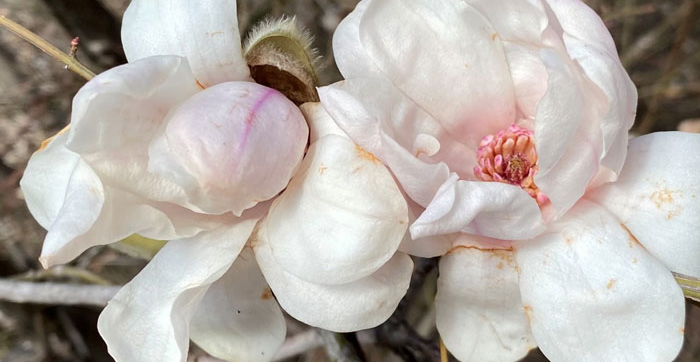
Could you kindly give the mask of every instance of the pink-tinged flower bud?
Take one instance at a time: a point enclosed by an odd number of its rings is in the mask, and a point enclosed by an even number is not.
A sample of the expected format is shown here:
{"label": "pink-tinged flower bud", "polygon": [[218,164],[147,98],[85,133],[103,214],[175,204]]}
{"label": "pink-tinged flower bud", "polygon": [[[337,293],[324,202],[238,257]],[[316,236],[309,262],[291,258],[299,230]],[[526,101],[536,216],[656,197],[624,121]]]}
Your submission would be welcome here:
{"label": "pink-tinged flower bud", "polygon": [[308,136],[308,128],[303,116],[295,105],[276,90],[248,82],[227,82],[205,89],[189,99],[174,111],[166,122],[164,132],[154,141],[149,150],[149,169],[172,180],[184,189],[191,204],[186,206],[208,213],[222,213],[230,211],[237,215],[261,201],[270,199],[283,190],[302,159]]}

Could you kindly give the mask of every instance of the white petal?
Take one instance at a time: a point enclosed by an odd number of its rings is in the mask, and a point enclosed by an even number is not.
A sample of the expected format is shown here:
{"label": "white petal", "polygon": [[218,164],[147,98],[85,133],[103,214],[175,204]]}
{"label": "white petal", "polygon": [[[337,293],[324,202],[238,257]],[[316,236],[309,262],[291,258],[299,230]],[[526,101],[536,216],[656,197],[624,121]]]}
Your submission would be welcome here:
{"label": "white petal", "polygon": [[347,134],[341,129],[338,126],[319,102],[308,102],[301,105],[300,109],[306,120],[309,125],[309,144],[313,144],[318,140],[328,135],[337,135],[345,138],[349,138]]}
{"label": "white petal", "polygon": [[81,161],[79,155],[65,148],[67,136],[64,132],[51,140],[45,148],[34,153],[30,159],[20,181],[20,185],[29,209],[33,216],[41,226],[48,230],[57,218],[64,204],[66,192],[75,168]]}
{"label": "white petal", "polygon": [[133,0],[125,12],[122,22],[122,41],[127,58],[130,62],[155,55],[179,55],[187,58],[199,83],[205,87],[228,81],[244,80],[249,77],[249,71],[242,54],[240,35],[238,27],[236,0],[202,0],[195,2],[187,0]]}
{"label": "white petal", "polygon": [[394,255],[406,231],[408,224],[408,212],[406,203],[390,173],[380,161],[347,138],[335,135],[327,135],[311,145],[300,169],[283,194],[276,199],[269,212],[267,226],[270,247],[276,262],[288,272],[305,281],[323,284],[343,284],[363,278],[375,272]]}
{"label": "white petal", "polygon": [[218,280],[212,284],[197,307],[190,324],[190,338],[199,346],[212,356],[229,361],[270,361],[284,341],[286,333],[286,323],[283,315],[255,261],[255,257],[251,249],[244,248],[230,269]]}
{"label": "white petal", "polygon": [[536,346],[529,329],[529,324],[522,305],[518,283],[518,268],[511,250],[483,250],[465,247],[456,249],[440,259],[436,300],[436,324],[441,337],[449,351],[462,361],[515,361],[525,356],[529,350]]}
{"label": "white petal", "polygon": [[[444,163],[428,163],[418,159],[404,147],[412,147],[420,133],[413,131],[422,130],[429,133],[438,133],[442,128],[433,121],[428,121],[430,117],[406,99],[396,99],[397,93],[391,89],[383,86],[382,90],[390,91],[393,99],[381,113],[374,115],[370,113],[370,104],[363,103],[373,97],[358,98],[354,93],[362,93],[365,80],[369,90],[373,93],[377,85],[384,86],[383,82],[366,79],[361,79],[354,82],[347,81],[318,89],[323,106],[339,127],[349,135],[356,143],[382,160],[391,170],[408,196],[421,205],[426,206],[442,183],[448,178],[449,170]],[[375,112],[382,110],[384,106],[381,102],[373,102]],[[403,147],[393,137],[398,134],[402,134],[400,138],[404,143]],[[431,128],[433,132],[428,132],[425,128]],[[407,126],[415,123],[415,128]]]}
{"label": "white petal", "polygon": [[564,56],[548,48],[540,53],[549,73],[547,91],[538,106],[535,124],[535,135],[539,169],[534,180],[539,189],[550,199],[555,209],[557,217],[563,215],[584,193],[590,182],[598,172],[600,159],[603,152],[603,143],[598,114],[599,107],[606,102],[600,91],[586,79],[579,74],[577,68]]}
{"label": "white petal", "polygon": [[[414,239],[407,231],[399,247],[399,251],[415,256],[429,258],[443,255],[451,249],[452,245],[447,235],[438,235]],[[415,221],[418,215],[422,213],[424,209],[407,197],[406,199],[408,205],[409,219],[409,224],[413,224]]]}
{"label": "white petal", "polygon": [[575,1],[547,0],[548,5],[563,30],[562,38],[568,54],[579,64],[585,73],[604,93],[607,99],[607,108],[603,114],[600,127],[603,133],[604,149],[602,165],[617,173],[622,169],[626,152],[627,132],[632,125],[636,114],[637,94],[636,89],[620,62],[614,42],[605,25],[598,15],[583,2]]}
{"label": "white petal", "polygon": [[373,274],[367,277],[347,284],[331,285],[323,285],[306,282],[285,271],[274,259],[266,234],[266,221],[262,223],[252,243],[259,266],[283,309],[293,317],[309,325],[337,332],[348,332],[375,327],[386,320],[393,312],[408,288],[413,265],[410,257],[402,253],[396,253],[386,264]]}
{"label": "white petal", "polygon": [[671,361],[680,350],[683,340],[685,306],[683,294],[668,269],[642,248],[613,215],[596,205],[583,200],[546,234],[517,245],[516,258],[521,271],[520,284],[523,305],[530,321],[532,332],[542,352],[553,361]]}
{"label": "white petal", "polygon": [[[74,239],[89,231],[98,218],[105,202],[105,196],[103,186],[100,180],[89,166],[81,160],[77,164],[72,174],[66,190],[64,203],[55,220],[48,230],[43,246],[40,261],[44,267],[57,263],[67,262],[72,259],[86,248],[81,248],[78,253],[71,253],[74,246],[66,245]],[[52,254],[66,251],[72,254],[63,260],[50,261]],[[92,240],[88,240],[87,247],[99,244]],[[67,246],[67,250],[60,250]]]}
{"label": "white petal", "polygon": [[[86,239],[83,247],[71,245],[75,239],[87,233],[94,225],[103,208],[105,201],[105,191],[101,181],[90,167],[78,155],[64,147],[68,136],[64,133],[54,138],[46,148],[35,153],[30,160],[20,183],[30,210],[39,223],[48,230],[43,246],[40,261],[44,267],[69,261],[78,255],[88,247],[100,244],[99,240]],[[57,257],[58,253],[67,255]]]}
{"label": "white petal", "polygon": [[607,184],[587,194],[589,198],[601,204],[614,213],[648,251],[666,264],[672,270],[686,275],[700,276],[700,235],[697,230],[700,223],[700,144],[700,135],[680,132],[663,132],[650,134],[630,140],[628,156],[621,174],[617,182]]}
{"label": "white petal", "polygon": [[501,43],[495,36],[496,32],[486,18],[478,11],[465,2],[442,0],[438,1],[416,2],[395,0],[391,1],[374,1],[367,6],[360,24],[360,38],[368,55],[393,84],[430,114],[455,138],[475,149],[482,137],[506,128],[515,121],[515,101],[510,74]]}
{"label": "white petal", "polygon": [[107,344],[110,355],[117,361],[185,361],[189,344],[189,333],[188,326],[198,304],[211,284],[221,277],[230,267],[252,232],[258,219],[253,218],[241,220],[235,224],[199,234],[195,237],[171,241],[165,245],[151,261],[132,281],[125,285],[109,303],[100,316],[98,323],[98,330]]}
{"label": "white petal", "polygon": [[361,21],[368,6],[374,0],[363,0],[358,3],[354,10],[343,19],[334,31],[332,42],[333,53],[337,66],[344,78],[349,79],[357,77],[365,77],[371,74],[372,76],[382,77],[380,70],[373,64],[372,60],[367,54],[361,42],[359,29]]}
{"label": "white petal", "polygon": [[308,127],[299,109],[278,91],[251,82],[227,82],[206,89],[189,98],[169,116],[165,130],[154,140],[149,149],[148,169],[176,183],[187,193],[187,202],[179,204],[197,211],[218,214],[230,211],[237,215],[259,202],[272,198],[285,188],[289,180],[301,161],[308,137]]}
{"label": "white petal", "polygon": [[137,194],[148,199],[162,201],[181,201],[185,198],[184,191],[171,181],[149,172],[147,168],[147,153],[149,142],[157,135],[168,112],[198,91],[188,65],[184,58],[172,56],[158,56],[113,68],[95,77],[80,90],[73,101],[73,111],[67,147],[82,155],[103,181],[113,187]]}
{"label": "white petal", "polygon": [[543,230],[543,223],[539,208],[535,200],[517,186],[496,182],[481,182],[458,180],[457,175],[452,175],[450,179],[441,186],[431,203],[410,228],[411,235],[415,238],[461,232],[508,240],[519,240],[531,238]]}

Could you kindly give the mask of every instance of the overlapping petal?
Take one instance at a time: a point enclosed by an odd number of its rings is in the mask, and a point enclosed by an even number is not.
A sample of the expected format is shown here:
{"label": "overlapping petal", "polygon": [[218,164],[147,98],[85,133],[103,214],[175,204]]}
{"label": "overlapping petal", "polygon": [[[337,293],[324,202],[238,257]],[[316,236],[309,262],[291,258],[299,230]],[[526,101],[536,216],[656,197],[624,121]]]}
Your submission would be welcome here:
{"label": "overlapping petal", "polygon": [[638,361],[671,361],[680,350],[683,340],[685,306],[683,294],[668,269],[646,251],[613,215],[593,203],[583,200],[567,213],[549,232],[517,245],[515,251],[517,263],[520,268],[520,288],[523,304],[531,325],[532,332],[542,352],[552,361],[568,361],[574,356],[581,361],[629,360]]}
{"label": "overlapping petal", "polygon": [[100,316],[98,323],[98,330],[106,342],[111,355],[118,361],[185,361],[189,344],[189,334],[188,325],[199,303],[206,293],[211,284],[224,275],[236,258],[256,225],[258,218],[252,217],[239,220],[234,224],[221,227],[215,230],[201,233],[191,238],[175,240],[168,242],[151,261],[133,280],[123,287],[109,303]]}
{"label": "overlapping petal", "polygon": [[95,77],[80,90],[73,101],[73,113],[66,147],[80,155],[106,184],[154,201],[175,201],[186,204],[186,196],[183,189],[171,181],[148,171],[148,144],[158,134],[167,114],[175,107],[198,91],[186,60],[175,56],[157,56],[116,67]]}
{"label": "overlapping petal", "polygon": [[347,284],[325,285],[307,282],[287,272],[276,262],[271,250],[267,234],[266,220],[264,220],[258,230],[252,243],[259,266],[282,308],[293,317],[309,325],[337,332],[346,332],[375,327],[386,320],[395,309],[408,288],[413,265],[410,257],[402,253],[397,253],[376,272],[366,277]]}
{"label": "overlapping petal", "polygon": [[[319,95],[326,110],[337,124],[359,145],[383,161],[391,170],[407,194],[420,205],[426,206],[440,186],[448,177],[449,171],[445,163],[429,163],[417,158],[404,147],[413,147],[421,134],[438,134],[441,127],[432,120],[409,100],[402,96],[391,86],[387,87],[386,82],[363,78],[354,80],[349,80],[319,89]],[[378,109],[367,109],[363,99],[353,91],[361,91],[362,87],[368,84],[388,92],[379,92],[394,99],[386,109],[378,114],[369,113]],[[403,146],[394,139],[393,135],[402,135],[398,137],[404,142]],[[375,102],[380,110],[383,103]],[[416,149],[420,154],[421,149]]]}
{"label": "overlapping petal", "polygon": [[515,102],[512,83],[502,46],[495,35],[496,31],[482,14],[465,2],[444,0],[425,2],[396,1],[372,1],[367,7],[359,24],[360,39],[369,57],[392,83],[436,119],[454,138],[474,147],[482,137],[506,128],[515,121]]}
{"label": "overlapping petal", "polygon": [[461,361],[515,361],[525,356],[529,350],[536,346],[529,329],[529,323],[522,305],[518,283],[518,268],[511,250],[482,250],[475,248],[459,247],[441,258],[439,268],[440,273],[435,301],[436,305],[436,323],[442,339],[451,352]]}
{"label": "overlapping petal", "polygon": [[672,270],[687,275],[700,276],[700,235],[697,230],[700,223],[700,144],[700,135],[696,134],[676,132],[664,132],[641,136],[630,141],[627,160],[618,180],[590,192],[587,197],[601,204],[617,216],[647,250]]}
{"label": "overlapping petal", "polygon": [[460,180],[453,174],[440,188],[430,204],[423,213],[410,228],[411,235],[415,238],[460,232],[479,235],[506,240],[519,240],[531,238],[544,230],[544,225],[536,201],[519,187],[503,183],[466,181]]}
{"label": "overlapping petal", "polygon": [[192,67],[197,83],[203,87],[207,87],[223,82],[245,80],[249,78],[249,71],[242,53],[240,34],[238,27],[236,0],[205,0],[194,2],[186,0],[133,0],[125,12],[122,22],[122,42],[127,58],[130,62],[156,55],[176,55],[186,57]]}
{"label": "overlapping petal", "polygon": [[283,315],[256,263],[255,256],[250,248],[244,248],[232,266],[222,277],[211,285],[197,307],[190,324],[190,338],[212,356],[229,361],[239,361],[259,362],[270,361],[284,341],[286,332],[286,323]]}
{"label": "overlapping petal", "polygon": [[185,191],[187,201],[179,204],[200,212],[218,214],[230,211],[237,215],[258,203],[272,198],[284,188],[301,161],[308,137],[308,127],[299,109],[290,101],[276,90],[250,82],[229,82],[208,88],[191,97],[170,114],[162,132],[153,140],[148,151],[148,169],[166,179],[171,180]]}
{"label": "overlapping petal", "polygon": [[600,95],[600,91],[578,73],[566,57],[554,51],[542,50],[541,55],[547,67],[548,77],[547,91],[538,106],[535,124],[535,135],[538,157],[539,171],[535,176],[535,183],[539,188],[551,201],[556,211],[557,216],[563,215],[584,193],[589,183],[596,175],[599,169],[599,160],[603,152],[603,144],[597,113],[600,102],[595,101]]}
{"label": "overlapping petal", "polygon": [[[406,204],[396,184],[385,166],[371,154],[352,142],[348,137],[336,134],[325,135],[310,146],[300,169],[282,194],[273,202],[268,216],[267,233],[274,258],[286,271],[307,282],[323,284],[343,284],[363,278],[375,272],[395,254],[408,225],[408,213]],[[312,125],[327,124],[333,127],[333,122],[320,105],[310,105],[305,108],[307,118]]]}

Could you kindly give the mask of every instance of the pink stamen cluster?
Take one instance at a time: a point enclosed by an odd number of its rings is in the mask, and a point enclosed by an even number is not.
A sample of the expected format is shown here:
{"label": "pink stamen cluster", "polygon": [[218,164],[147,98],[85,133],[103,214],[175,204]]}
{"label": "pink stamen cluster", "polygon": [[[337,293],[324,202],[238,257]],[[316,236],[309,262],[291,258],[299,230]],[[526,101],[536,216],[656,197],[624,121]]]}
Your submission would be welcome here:
{"label": "pink stamen cluster", "polygon": [[494,135],[489,135],[483,138],[477,151],[478,165],[474,167],[474,173],[477,178],[484,181],[492,181],[506,183],[519,186],[537,201],[540,206],[549,200],[536,186],[533,179],[538,170],[537,162],[538,158],[535,146],[534,132],[514,124],[507,129],[500,131]]}

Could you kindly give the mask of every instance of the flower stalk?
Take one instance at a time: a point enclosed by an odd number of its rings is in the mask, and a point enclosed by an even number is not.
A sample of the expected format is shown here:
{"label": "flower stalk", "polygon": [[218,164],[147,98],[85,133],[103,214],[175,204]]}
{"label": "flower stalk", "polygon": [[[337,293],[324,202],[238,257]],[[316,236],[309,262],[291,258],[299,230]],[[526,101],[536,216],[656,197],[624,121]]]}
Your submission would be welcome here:
{"label": "flower stalk", "polygon": [[693,277],[677,273],[673,273],[674,277],[679,285],[682,289],[685,297],[700,303],[700,279]]}
{"label": "flower stalk", "polygon": [[70,70],[88,80],[92,79],[95,75],[95,74],[75,58],[63,52],[53,45],[41,37],[19,24],[11,20],[4,16],[0,15],[0,24],[27,41],[31,43],[46,53],[63,63]]}

